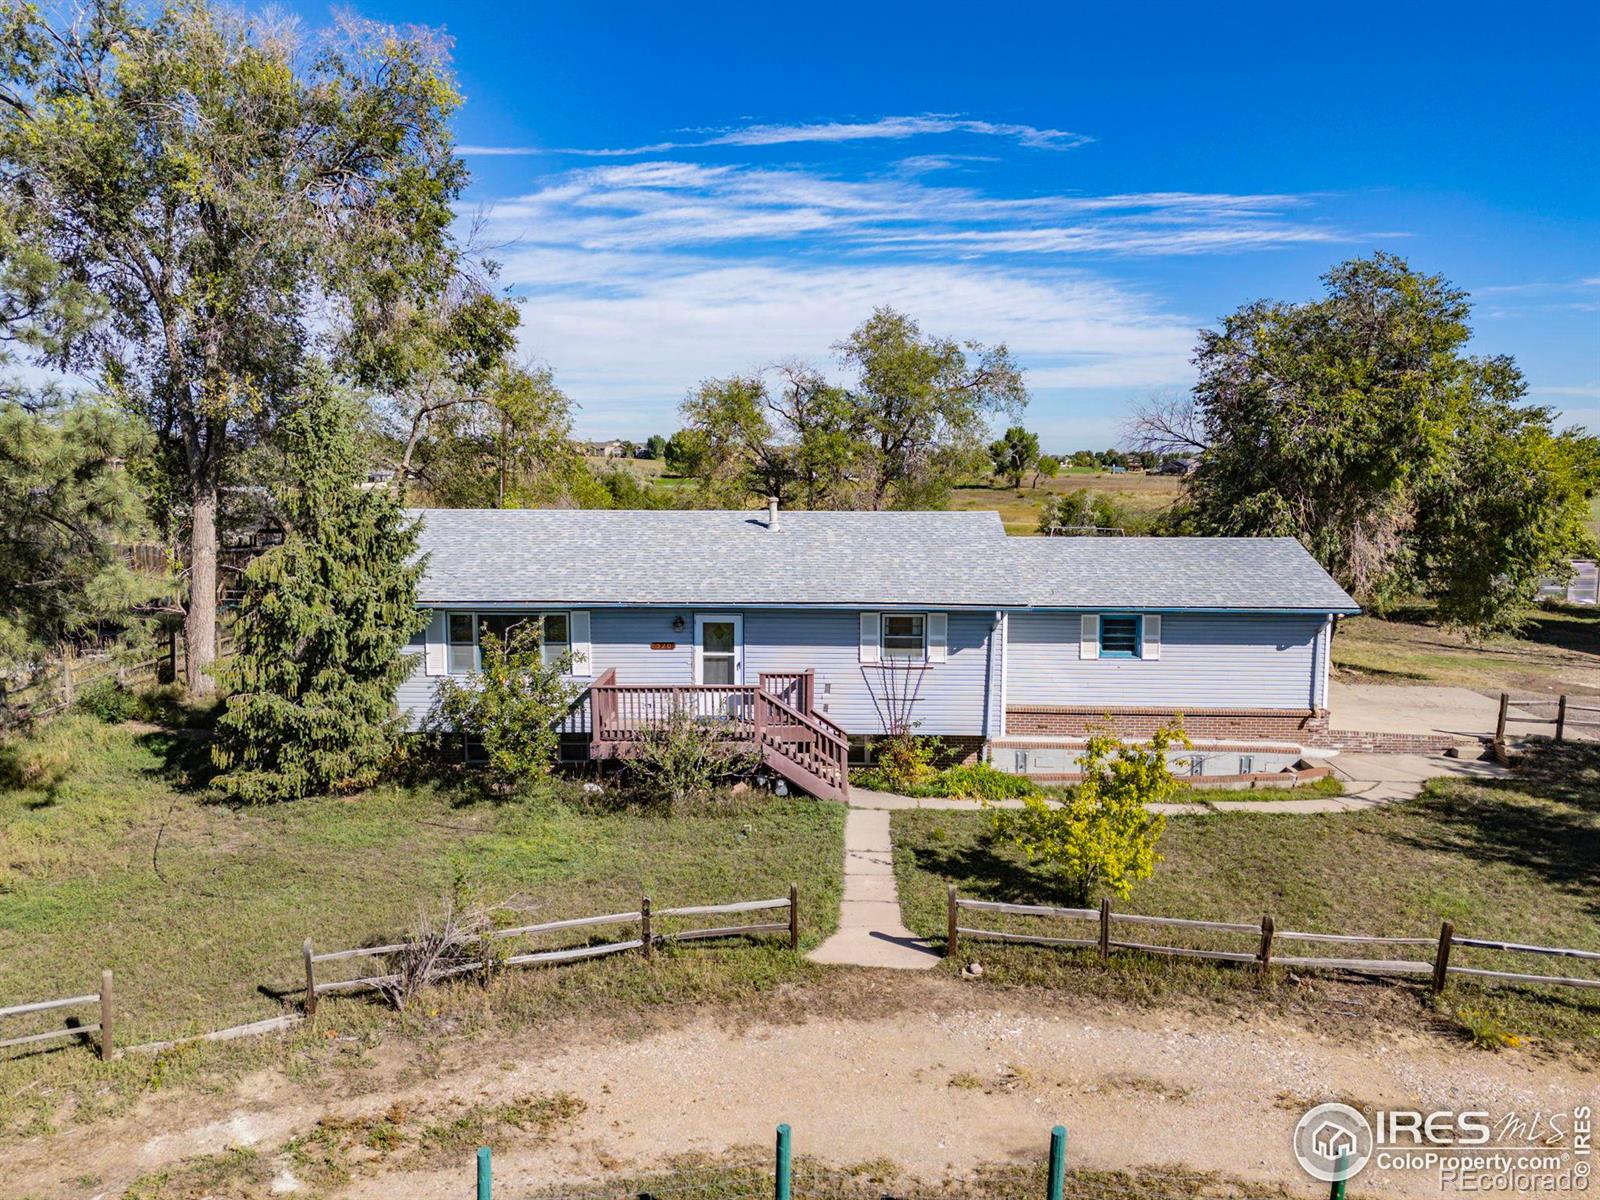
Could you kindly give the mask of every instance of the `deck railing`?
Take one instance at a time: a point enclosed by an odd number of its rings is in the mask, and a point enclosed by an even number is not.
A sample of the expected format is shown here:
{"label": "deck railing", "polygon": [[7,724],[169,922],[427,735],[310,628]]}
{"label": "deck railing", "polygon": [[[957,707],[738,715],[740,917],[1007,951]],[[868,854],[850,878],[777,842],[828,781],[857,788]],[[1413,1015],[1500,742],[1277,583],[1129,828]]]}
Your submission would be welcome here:
{"label": "deck railing", "polygon": [[848,739],[843,730],[810,709],[815,693],[813,672],[763,673],[756,684],[620,684],[613,668],[596,678],[588,693],[592,755],[596,758],[626,757],[652,727],[686,714],[710,736],[755,744],[767,765],[804,788],[829,796],[848,792]]}

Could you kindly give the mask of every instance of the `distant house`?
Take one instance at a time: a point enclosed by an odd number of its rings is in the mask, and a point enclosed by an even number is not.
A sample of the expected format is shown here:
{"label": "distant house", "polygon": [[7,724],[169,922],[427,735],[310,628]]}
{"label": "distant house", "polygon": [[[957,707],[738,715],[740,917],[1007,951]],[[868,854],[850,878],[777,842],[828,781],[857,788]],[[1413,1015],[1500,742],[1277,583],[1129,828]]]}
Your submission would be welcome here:
{"label": "distant house", "polygon": [[630,448],[629,444],[619,439],[613,439],[608,441],[592,443],[589,451],[592,455],[609,459],[630,457]]}
{"label": "distant house", "polygon": [[397,696],[415,724],[428,709],[438,678],[475,671],[481,643],[519,622],[540,621],[549,655],[573,655],[584,698],[564,729],[568,752],[577,758],[623,755],[640,727],[676,703],[737,724],[764,743],[769,765],[814,793],[836,794],[845,788],[844,759],[890,731],[935,735],[1004,769],[1042,776],[1069,772],[1089,728],[1108,719],[1125,735],[1142,736],[1180,712],[1198,747],[1196,773],[1230,775],[1281,769],[1327,738],[1329,645],[1333,618],[1359,609],[1294,539],[1010,538],[994,512],[779,512],[769,511],[425,510],[417,512],[427,564],[418,595],[432,618],[411,648],[418,661]]}

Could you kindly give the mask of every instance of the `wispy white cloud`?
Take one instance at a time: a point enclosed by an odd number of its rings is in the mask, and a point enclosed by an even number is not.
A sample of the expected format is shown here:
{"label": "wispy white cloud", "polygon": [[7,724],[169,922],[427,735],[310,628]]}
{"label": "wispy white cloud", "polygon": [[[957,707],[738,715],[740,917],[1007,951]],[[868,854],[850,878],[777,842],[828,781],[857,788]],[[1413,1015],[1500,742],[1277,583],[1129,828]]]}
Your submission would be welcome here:
{"label": "wispy white cloud", "polygon": [[1003,139],[1028,148],[1048,150],[1070,150],[1094,141],[1089,136],[1065,130],[968,118],[957,114],[924,114],[916,116],[890,116],[864,121],[826,121],[774,124],[751,124],[735,127],[691,130],[697,137],[625,147],[599,148],[571,147],[558,150],[522,145],[499,146],[475,144],[460,145],[456,151],[463,156],[523,156],[553,153],[592,157],[634,157],[710,147],[763,147],[803,144],[830,144],[875,140],[901,141],[924,136],[965,135]]}
{"label": "wispy white cloud", "polygon": [[[1183,255],[1293,245],[1345,236],[1316,216],[1317,198],[1287,195],[1170,192],[1004,197],[897,173],[848,180],[815,170],[657,159],[560,171],[537,188],[486,206],[484,236],[502,246],[502,277],[524,297],[523,336],[527,349],[550,360],[582,409],[579,427],[590,434],[670,427],[678,399],[700,379],[797,357],[826,364],[831,346],[882,303],[908,311],[933,332],[1007,343],[1024,364],[1036,398],[1125,396],[1187,385],[1196,320],[1088,265],[1088,256]],[[1047,402],[1029,420],[1060,445],[1114,439],[1119,413],[1086,425]]]}

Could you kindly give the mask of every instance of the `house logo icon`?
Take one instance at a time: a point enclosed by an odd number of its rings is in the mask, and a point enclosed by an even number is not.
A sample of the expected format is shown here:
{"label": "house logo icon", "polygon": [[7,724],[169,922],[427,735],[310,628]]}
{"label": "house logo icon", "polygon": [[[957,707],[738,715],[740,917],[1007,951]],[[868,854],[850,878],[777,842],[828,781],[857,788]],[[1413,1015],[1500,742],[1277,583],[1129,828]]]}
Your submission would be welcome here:
{"label": "house logo icon", "polygon": [[1354,1176],[1365,1166],[1373,1151],[1374,1139],[1371,1126],[1361,1112],[1345,1104],[1327,1103],[1312,1108],[1297,1122],[1293,1140],[1296,1157],[1303,1169],[1315,1179],[1331,1183],[1349,1179]]}

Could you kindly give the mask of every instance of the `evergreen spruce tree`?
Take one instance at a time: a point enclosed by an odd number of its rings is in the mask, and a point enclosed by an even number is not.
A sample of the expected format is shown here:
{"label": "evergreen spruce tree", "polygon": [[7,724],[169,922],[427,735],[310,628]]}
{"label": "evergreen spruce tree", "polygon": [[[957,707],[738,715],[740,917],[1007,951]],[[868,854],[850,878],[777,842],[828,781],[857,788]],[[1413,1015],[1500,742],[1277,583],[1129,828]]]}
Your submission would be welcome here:
{"label": "evergreen spruce tree", "polygon": [[229,797],[248,802],[269,802],[370,786],[394,750],[401,732],[393,692],[412,664],[400,651],[426,620],[414,607],[420,570],[415,529],[408,525],[391,488],[367,488],[357,406],[320,370],[307,382],[302,403],[280,426],[288,464],[279,500],[289,532],[284,543],[256,559],[245,572],[244,591],[235,622],[235,657],[223,673],[230,692],[213,753],[221,772],[215,782]]}

